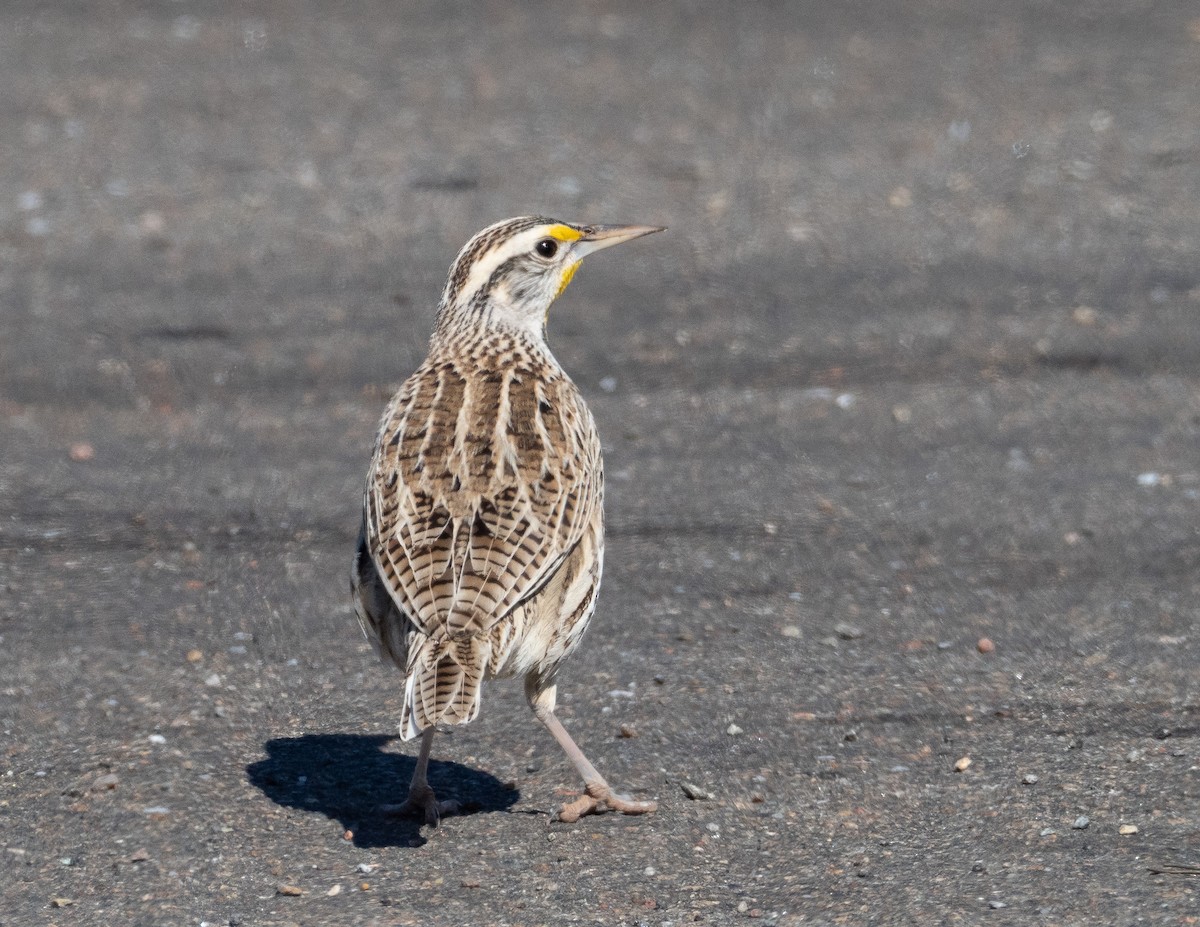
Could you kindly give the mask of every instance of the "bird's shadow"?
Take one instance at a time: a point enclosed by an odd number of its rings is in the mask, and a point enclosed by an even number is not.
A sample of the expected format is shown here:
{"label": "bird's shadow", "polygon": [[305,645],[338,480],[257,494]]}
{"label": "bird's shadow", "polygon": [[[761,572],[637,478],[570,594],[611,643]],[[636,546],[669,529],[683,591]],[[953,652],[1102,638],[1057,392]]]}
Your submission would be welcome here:
{"label": "bird's shadow", "polygon": [[[265,743],[266,758],[245,767],[249,781],[278,805],[326,815],[353,833],[353,842],[357,847],[418,846],[424,844],[421,819],[380,813],[379,806],[404,800],[415,765],[416,758],[384,751],[384,746],[397,737],[385,735],[310,734],[298,737],[273,739]],[[521,798],[518,788],[506,786],[490,774],[454,762],[431,760],[428,769],[428,781],[440,799],[458,799],[464,814],[507,810]]]}

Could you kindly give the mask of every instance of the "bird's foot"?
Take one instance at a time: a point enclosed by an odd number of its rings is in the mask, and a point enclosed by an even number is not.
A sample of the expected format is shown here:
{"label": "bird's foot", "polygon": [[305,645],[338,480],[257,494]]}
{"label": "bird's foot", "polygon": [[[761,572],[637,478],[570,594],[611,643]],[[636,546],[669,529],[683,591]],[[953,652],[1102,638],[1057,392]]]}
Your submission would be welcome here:
{"label": "bird's foot", "polygon": [[637,815],[651,813],[657,810],[657,801],[636,801],[618,796],[607,784],[588,784],[585,793],[575,800],[564,805],[558,813],[558,820],[567,823],[573,823],[583,816],[590,814],[598,814],[611,811],[632,815]]}
{"label": "bird's foot", "polygon": [[379,808],[380,813],[391,816],[415,816],[424,818],[425,823],[436,827],[442,817],[457,814],[461,808],[459,802],[452,800],[439,801],[431,788],[428,785],[412,789],[405,801],[399,804],[384,805]]}

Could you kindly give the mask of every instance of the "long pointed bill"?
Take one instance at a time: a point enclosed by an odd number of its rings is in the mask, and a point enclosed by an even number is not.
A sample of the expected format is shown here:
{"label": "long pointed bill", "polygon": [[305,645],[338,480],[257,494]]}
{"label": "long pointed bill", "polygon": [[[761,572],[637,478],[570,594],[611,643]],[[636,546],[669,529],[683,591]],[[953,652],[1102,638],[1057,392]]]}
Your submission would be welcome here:
{"label": "long pointed bill", "polygon": [[580,258],[603,249],[653,233],[666,230],[662,227],[635,225],[594,225],[585,227],[583,236],[573,244],[572,251],[574,256]]}

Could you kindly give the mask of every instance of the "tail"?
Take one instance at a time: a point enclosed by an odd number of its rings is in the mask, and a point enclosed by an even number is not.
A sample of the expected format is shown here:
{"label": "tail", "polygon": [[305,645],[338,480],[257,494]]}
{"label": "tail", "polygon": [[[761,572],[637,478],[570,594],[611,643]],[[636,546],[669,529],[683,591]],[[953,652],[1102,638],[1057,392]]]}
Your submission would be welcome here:
{"label": "tail", "polygon": [[418,632],[409,641],[406,687],[400,729],[403,740],[410,740],[418,736],[422,731],[439,723],[457,725],[471,722],[479,713],[482,678],[490,660],[491,646],[485,637],[433,640]]}

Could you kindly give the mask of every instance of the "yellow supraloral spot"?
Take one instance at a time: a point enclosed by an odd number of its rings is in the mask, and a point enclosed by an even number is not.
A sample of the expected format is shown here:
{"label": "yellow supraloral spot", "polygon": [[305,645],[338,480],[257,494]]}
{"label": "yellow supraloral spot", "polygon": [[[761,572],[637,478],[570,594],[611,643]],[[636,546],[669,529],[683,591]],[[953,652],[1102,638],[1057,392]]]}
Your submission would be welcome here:
{"label": "yellow supraloral spot", "polygon": [[564,224],[555,224],[548,229],[547,234],[551,237],[564,242],[571,242],[579,240],[583,235],[580,231]]}
{"label": "yellow supraloral spot", "polygon": [[580,265],[582,261],[576,261],[564,268],[564,270],[555,296],[556,300],[568,286]]}

